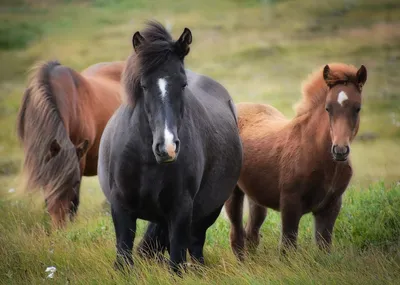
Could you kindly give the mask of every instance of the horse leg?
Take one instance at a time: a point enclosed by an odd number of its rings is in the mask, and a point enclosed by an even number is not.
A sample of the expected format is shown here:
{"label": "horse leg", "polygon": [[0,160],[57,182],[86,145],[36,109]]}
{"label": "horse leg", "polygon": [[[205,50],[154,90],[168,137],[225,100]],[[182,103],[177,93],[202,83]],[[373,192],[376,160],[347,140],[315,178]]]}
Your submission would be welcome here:
{"label": "horse leg", "polygon": [[321,250],[325,250],[329,252],[332,240],[332,236],[334,225],[341,208],[342,202],[342,198],[340,197],[328,205],[328,206],[317,212],[313,213],[315,222],[315,237],[317,244]]}
{"label": "horse leg", "polygon": [[260,240],[260,229],[267,215],[267,208],[264,207],[257,204],[253,201],[250,199],[248,199],[249,209],[249,219],[246,226],[246,237],[247,245],[249,249],[255,250],[259,244]]}
{"label": "horse leg", "polygon": [[133,265],[132,251],[136,228],[136,218],[131,217],[130,214],[125,211],[118,205],[112,204],[111,209],[112,217],[115,231],[116,235],[116,241],[117,257],[114,266],[115,269],[122,270],[125,265],[132,267]]}
{"label": "horse leg", "polygon": [[146,232],[139,245],[137,251],[138,255],[145,258],[153,258],[160,257],[164,254],[165,250],[169,248],[168,232],[168,228],[166,226],[156,223],[149,222]]}
{"label": "horse leg", "polygon": [[223,205],[213,212],[208,216],[200,221],[192,225],[191,244],[189,248],[189,252],[193,261],[193,262],[197,262],[204,265],[204,259],[203,250],[206,237],[206,232],[209,227],[215,222],[219,215],[221,211]]}
{"label": "horse leg", "polygon": [[230,238],[231,247],[234,253],[239,260],[244,261],[244,235],[245,235],[243,227],[243,206],[244,194],[240,188],[236,184],[235,188],[230,197],[225,204],[225,209],[228,217],[231,223]]}
{"label": "horse leg", "polygon": [[282,228],[281,243],[281,247],[282,253],[286,253],[286,249],[291,248],[297,248],[297,239],[299,224],[302,214],[301,209],[301,205],[297,202],[300,200],[296,197],[284,197],[287,199],[281,199],[281,216]]}
{"label": "horse leg", "polygon": [[183,265],[184,266],[186,262],[186,254],[190,243],[191,225],[193,207],[193,203],[192,198],[188,197],[181,197],[177,204],[176,203],[169,216],[168,228],[170,245],[170,268],[176,273],[180,274],[180,266]]}

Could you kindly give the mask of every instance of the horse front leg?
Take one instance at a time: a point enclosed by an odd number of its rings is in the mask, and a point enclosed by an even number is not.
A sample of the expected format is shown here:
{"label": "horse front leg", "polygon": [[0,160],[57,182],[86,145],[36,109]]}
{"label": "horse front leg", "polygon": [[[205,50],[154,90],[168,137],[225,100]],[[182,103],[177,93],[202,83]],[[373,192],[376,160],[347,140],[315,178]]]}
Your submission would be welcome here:
{"label": "horse front leg", "polygon": [[132,267],[134,263],[132,256],[132,250],[135,236],[136,228],[136,218],[134,218],[119,205],[115,203],[112,203],[111,208],[112,217],[116,235],[116,247],[117,255],[116,260],[114,264],[114,268],[118,270],[122,270],[126,265]]}
{"label": "horse front leg", "polygon": [[189,252],[192,258],[193,262],[198,262],[196,263],[204,264],[204,256],[203,251],[204,245],[206,238],[206,234],[207,230],[216,220],[220,214],[222,207],[221,205],[213,212],[199,221],[192,225],[191,242],[190,249],[189,247]]}
{"label": "horse front leg", "polygon": [[291,196],[282,196],[281,201],[281,220],[282,224],[281,245],[281,251],[284,255],[287,249],[292,248],[297,248],[297,239],[299,224],[302,214],[302,209],[300,200],[301,201],[299,197]]}
{"label": "horse front leg", "polygon": [[315,224],[315,237],[318,247],[322,250],[330,251],[332,240],[332,235],[335,222],[339,214],[341,208],[342,202],[342,197],[337,198],[324,208],[314,213],[313,212]]}
{"label": "horse front leg", "polygon": [[181,201],[175,204],[169,215],[168,227],[170,248],[170,268],[176,273],[180,274],[180,265],[185,266],[186,260],[186,255],[188,248],[190,244],[191,226],[193,206],[193,202],[191,197],[186,196],[177,198]]}

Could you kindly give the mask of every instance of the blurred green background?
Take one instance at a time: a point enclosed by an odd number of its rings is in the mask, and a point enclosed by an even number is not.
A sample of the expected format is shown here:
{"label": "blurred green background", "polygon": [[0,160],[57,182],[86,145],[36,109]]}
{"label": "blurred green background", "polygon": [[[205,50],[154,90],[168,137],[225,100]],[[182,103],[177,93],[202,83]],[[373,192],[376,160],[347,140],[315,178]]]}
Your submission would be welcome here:
{"label": "blurred green background", "polygon": [[[54,263],[64,266],[65,272],[73,272],[72,277],[65,275],[55,283],[64,284],[70,279],[74,283],[103,284],[114,255],[114,235],[110,218],[102,207],[104,199],[96,177],[84,179],[82,190],[82,203],[78,220],[69,230],[49,237],[47,233],[48,226],[42,200],[27,200],[12,193],[15,188],[17,195],[22,154],[16,137],[15,119],[27,81],[28,71],[37,61],[55,59],[78,71],[92,64],[104,61],[125,60],[132,50],[131,39],[133,33],[142,28],[145,20],[156,19],[169,28],[174,37],[178,37],[185,27],[191,28],[193,36],[191,51],[186,60],[186,67],[214,78],[225,86],[237,102],[251,101],[272,104],[290,118],[294,116],[293,105],[301,98],[301,84],[313,70],[331,62],[342,62],[359,66],[364,63],[368,70],[368,79],[363,91],[364,103],[361,113],[361,127],[357,139],[352,146],[352,160],[355,172],[339,224],[338,245],[345,249],[321,263],[315,262],[314,256],[297,258],[298,264],[290,266],[273,257],[279,238],[279,216],[272,212],[263,229],[265,244],[262,253],[268,254],[268,262],[262,254],[257,266],[253,262],[244,268],[236,264],[229,248],[228,237],[229,225],[221,219],[214,225],[208,238],[207,256],[216,271],[203,280],[192,276],[188,283],[211,283],[216,279],[225,284],[240,283],[265,284],[266,280],[290,280],[293,285],[313,277],[321,282],[333,281],[343,285],[347,281],[378,284],[378,279],[396,283],[392,278],[399,266],[397,254],[387,256],[387,252],[373,250],[361,256],[346,247],[347,241],[362,248],[365,243],[379,245],[393,242],[399,246],[399,207],[400,151],[400,2],[396,0],[301,0],[204,0],[200,1],[104,0],[0,0],[0,218],[0,256],[6,259],[0,269],[0,284],[40,283],[44,277],[44,268]],[[165,272],[158,267],[152,271],[141,264],[139,276],[149,283],[157,283],[165,278]],[[301,229],[310,237],[312,228],[311,217],[306,217]],[[112,275],[106,283],[129,281],[118,275]],[[49,248],[56,248],[64,254],[48,255]],[[271,279],[259,279],[257,273]],[[352,275],[352,270],[358,271],[359,275]],[[88,270],[84,264],[92,264]],[[221,255],[228,255],[226,261]],[[174,279],[167,279],[172,284]]]}

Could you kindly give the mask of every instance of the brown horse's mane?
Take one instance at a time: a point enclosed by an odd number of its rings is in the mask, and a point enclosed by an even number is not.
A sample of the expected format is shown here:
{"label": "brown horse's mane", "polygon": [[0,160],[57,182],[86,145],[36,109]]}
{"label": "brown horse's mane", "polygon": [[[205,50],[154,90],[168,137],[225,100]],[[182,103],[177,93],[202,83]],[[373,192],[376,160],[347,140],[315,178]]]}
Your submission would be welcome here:
{"label": "brown horse's mane", "polygon": [[[62,194],[60,190],[65,182],[76,169],[77,165],[76,160],[71,154],[76,155],[75,147],[70,140],[62,119],[52,89],[50,78],[50,74],[53,69],[61,65],[56,61],[51,61],[39,64],[32,69],[28,86],[24,94],[19,112],[17,116],[17,133],[20,141],[24,149],[24,161],[23,165],[24,187],[25,190],[35,190],[46,185],[53,191],[44,193],[50,207]],[[55,158],[46,163],[46,157],[49,152],[51,143],[55,138],[60,145],[61,150]]]}
{"label": "brown horse's mane", "polygon": [[122,77],[122,85],[124,89],[124,102],[134,107],[138,97],[142,94],[142,90],[140,86],[140,79],[143,74],[149,73],[167,61],[170,55],[175,52],[175,42],[167,30],[158,21],[148,21],[144,30],[140,32],[145,40],[143,44],[128,57]]}
{"label": "brown horse's mane", "polygon": [[[301,101],[295,106],[296,116],[300,116],[308,112],[313,110],[320,105],[325,103],[328,92],[328,86],[326,82],[323,77],[323,71],[324,65],[317,70],[311,74],[309,76],[303,83],[302,92],[303,96]],[[358,85],[356,78],[357,68],[351,65],[340,63],[330,63],[329,66],[331,70],[331,76],[328,80],[329,85],[333,85],[339,81],[346,81],[355,84],[357,87]]]}

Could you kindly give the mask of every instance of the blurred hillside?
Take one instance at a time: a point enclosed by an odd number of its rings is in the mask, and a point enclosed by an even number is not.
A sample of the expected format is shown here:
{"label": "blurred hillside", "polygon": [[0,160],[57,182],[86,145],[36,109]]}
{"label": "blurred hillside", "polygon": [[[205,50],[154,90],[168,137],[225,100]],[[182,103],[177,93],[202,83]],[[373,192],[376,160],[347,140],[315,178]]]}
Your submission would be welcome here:
{"label": "blurred hillside", "polygon": [[103,61],[124,60],[131,51],[131,36],[137,30],[142,29],[145,19],[157,19],[168,27],[176,38],[186,26],[192,30],[194,41],[186,63],[188,68],[215,78],[225,85],[237,102],[250,101],[269,103],[280,109],[291,118],[294,114],[292,107],[300,98],[301,82],[315,69],[330,62],[343,62],[359,66],[364,63],[368,70],[368,80],[364,90],[365,103],[361,116],[360,140],[354,143],[352,156],[355,169],[354,184],[365,184],[378,180],[389,182],[398,181],[400,170],[400,79],[400,2],[395,0],[329,0],[325,1],[231,0],[176,1],[116,0],[95,0],[91,1],[65,0],[0,0],[0,24],[0,182],[7,185],[16,177],[21,161],[21,152],[15,136],[15,117],[25,87],[28,69],[39,60],[58,59],[61,63],[80,71],[89,65]]}

